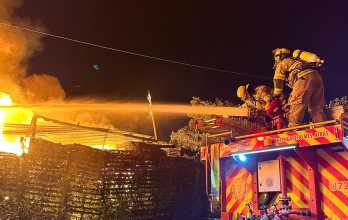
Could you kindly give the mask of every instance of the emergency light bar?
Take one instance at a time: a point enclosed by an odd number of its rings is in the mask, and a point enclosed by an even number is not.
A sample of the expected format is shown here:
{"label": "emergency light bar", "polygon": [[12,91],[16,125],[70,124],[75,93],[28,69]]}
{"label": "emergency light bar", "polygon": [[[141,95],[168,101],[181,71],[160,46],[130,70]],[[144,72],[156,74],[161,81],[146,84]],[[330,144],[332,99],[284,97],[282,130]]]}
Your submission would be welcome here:
{"label": "emergency light bar", "polygon": [[229,154],[229,156],[237,156],[241,155],[252,154],[268,152],[284,150],[293,149],[297,147],[297,145],[288,145],[290,146],[285,146],[281,147],[273,148],[266,149],[253,151],[246,151],[242,152],[234,153]]}

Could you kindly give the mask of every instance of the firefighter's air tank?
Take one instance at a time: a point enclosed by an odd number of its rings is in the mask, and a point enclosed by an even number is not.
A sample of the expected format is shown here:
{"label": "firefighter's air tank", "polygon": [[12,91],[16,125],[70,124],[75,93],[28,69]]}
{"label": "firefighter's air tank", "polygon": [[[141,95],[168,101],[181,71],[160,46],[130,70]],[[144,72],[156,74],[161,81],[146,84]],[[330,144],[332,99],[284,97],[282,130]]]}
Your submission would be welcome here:
{"label": "firefighter's air tank", "polygon": [[321,60],[319,56],[313,53],[297,49],[293,53],[293,57],[298,58],[304,61],[311,63],[324,63],[324,60]]}

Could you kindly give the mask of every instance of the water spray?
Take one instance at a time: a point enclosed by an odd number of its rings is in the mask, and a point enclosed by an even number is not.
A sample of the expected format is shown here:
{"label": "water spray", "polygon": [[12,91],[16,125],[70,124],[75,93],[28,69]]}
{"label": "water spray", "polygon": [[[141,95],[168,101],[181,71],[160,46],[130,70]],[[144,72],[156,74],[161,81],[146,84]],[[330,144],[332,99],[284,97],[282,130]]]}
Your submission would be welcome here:
{"label": "water spray", "polygon": [[[141,103],[129,103],[125,104],[111,103],[107,103],[103,104],[99,103],[73,103],[51,104],[45,103],[47,104],[28,104],[22,105],[4,106],[0,106],[0,109],[6,108],[10,108],[29,109],[33,111],[48,110],[87,110],[110,111],[140,112],[149,112],[149,105]],[[178,105],[179,104],[159,104],[151,107],[151,111],[155,111],[159,113],[184,114],[193,114],[212,115],[235,116],[241,116],[250,117],[250,110],[245,108],[233,107],[226,107],[204,106]]]}

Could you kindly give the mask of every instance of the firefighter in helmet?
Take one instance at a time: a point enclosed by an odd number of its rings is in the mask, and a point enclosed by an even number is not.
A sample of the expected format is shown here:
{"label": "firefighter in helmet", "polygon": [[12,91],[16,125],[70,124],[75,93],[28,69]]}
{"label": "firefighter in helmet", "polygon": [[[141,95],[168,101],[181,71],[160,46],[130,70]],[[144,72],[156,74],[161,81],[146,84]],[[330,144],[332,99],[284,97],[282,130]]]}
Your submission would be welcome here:
{"label": "firefighter in helmet", "polygon": [[[272,101],[273,93],[273,89],[269,87],[262,85],[255,88],[255,89],[249,86],[249,84],[245,86],[240,86],[237,91],[237,96],[240,98],[245,102],[241,107],[246,108],[254,108],[263,110],[267,110],[266,109],[270,101]],[[282,101],[284,105],[287,101],[287,97],[283,94],[281,94],[280,98]]]}
{"label": "firefighter in helmet", "polygon": [[274,55],[275,62],[274,67],[275,71],[274,80],[274,94],[273,99],[279,98],[282,93],[284,82],[293,90],[290,95],[288,102],[290,106],[289,118],[288,119],[289,123],[288,127],[293,127],[301,125],[303,122],[304,115],[307,107],[310,115],[314,123],[325,121],[327,119],[324,110],[326,105],[324,97],[324,85],[323,80],[317,69],[309,66],[303,60],[292,57],[289,50],[285,48],[279,48],[272,51]]}

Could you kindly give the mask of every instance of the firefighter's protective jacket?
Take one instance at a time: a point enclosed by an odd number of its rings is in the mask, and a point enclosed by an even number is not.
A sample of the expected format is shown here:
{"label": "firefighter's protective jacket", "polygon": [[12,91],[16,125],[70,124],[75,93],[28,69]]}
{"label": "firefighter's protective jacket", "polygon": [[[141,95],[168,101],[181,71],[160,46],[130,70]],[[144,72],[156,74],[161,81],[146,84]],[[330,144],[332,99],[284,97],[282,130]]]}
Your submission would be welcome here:
{"label": "firefighter's protective jacket", "polygon": [[303,62],[300,61],[293,58],[287,58],[283,60],[277,65],[274,77],[274,95],[278,95],[282,94],[284,81],[286,82],[289,87],[293,88],[294,85],[298,78],[299,78],[308,74],[316,71],[316,70],[308,68],[306,69]]}
{"label": "firefighter's protective jacket", "polygon": [[290,94],[289,101],[290,109],[288,119],[289,122],[288,127],[295,127],[302,124],[305,112],[308,106],[308,111],[314,123],[325,121],[327,119],[324,112],[325,104],[323,79],[317,70],[305,67],[304,63],[293,58],[286,58],[280,62],[277,66],[274,77],[274,94],[278,95],[282,93],[284,81],[293,89],[292,93]]}
{"label": "firefighter's protective jacket", "polygon": [[[272,97],[273,97],[273,89],[267,86],[263,85],[256,87],[255,90],[255,94],[253,95],[253,99],[246,100],[244,104],[240,107],[246,108],[250,108],[253,107],[259,109],[263,109],[264,111],[267,107],[267,105]],[[282,103],[285,104],[287,98],[283,93],[281,96]]]}

